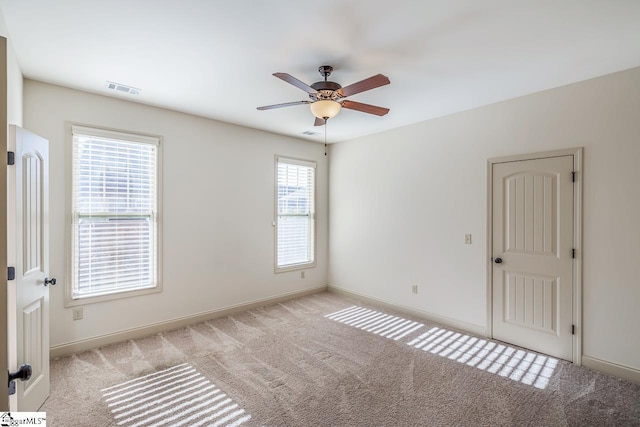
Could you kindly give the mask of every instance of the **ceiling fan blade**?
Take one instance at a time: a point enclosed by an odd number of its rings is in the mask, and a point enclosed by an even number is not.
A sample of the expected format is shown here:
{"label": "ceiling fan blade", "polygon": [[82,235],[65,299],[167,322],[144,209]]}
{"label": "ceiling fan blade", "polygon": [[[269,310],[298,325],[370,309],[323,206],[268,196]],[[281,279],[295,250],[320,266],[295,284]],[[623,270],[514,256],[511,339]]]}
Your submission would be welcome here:
{"label": "ceiling fan blade", "polygon": [[285,107],[304,104],[308,104],[312,101],[294,101],[296,102],[291,102],[265,106],[257,107],[258,110],[266,110]]}
{"label": "ceiling fan blade", "polygon": [[390,110],[387,108],[380,107],[368,104],[347,100],[342,101],[342,107],[345,108],[376,115],[383,116],[387,114]]}
{"label": "ceiling fan blade", "polygon": [[286,73],[274,73],[273,75],[281,79],[286,82],[291,84],[301,89],[310,94],[316,94],[317,91],[308,85],[292,76]]}
{"label": "ceiling fan blade", "polygon": [[315,118],[314,126],[322,126],[326,124],[326,121],[324,119],[315,117],[317,118]]}
{"label": "ceiling fan blade", "polygon": [[371,77],[339,89],[338,92],[342,97],[346,97],[382,86],[390,83],[389,78],[381,74],[376,75]]}

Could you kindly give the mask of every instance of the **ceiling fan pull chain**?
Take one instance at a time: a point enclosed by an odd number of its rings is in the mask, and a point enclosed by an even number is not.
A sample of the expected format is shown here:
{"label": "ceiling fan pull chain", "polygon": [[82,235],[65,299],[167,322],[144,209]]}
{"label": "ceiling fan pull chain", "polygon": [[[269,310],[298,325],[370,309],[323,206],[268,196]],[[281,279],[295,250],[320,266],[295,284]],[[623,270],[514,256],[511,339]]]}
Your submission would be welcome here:
{"label": "ceiling fan pull chain", "polygon": [[327,153],[327,125],[328,121],[325,117],[325,124],[324,128],[325,132],[325,142],[324,147],[325,149],[324,154],[326,157]]}

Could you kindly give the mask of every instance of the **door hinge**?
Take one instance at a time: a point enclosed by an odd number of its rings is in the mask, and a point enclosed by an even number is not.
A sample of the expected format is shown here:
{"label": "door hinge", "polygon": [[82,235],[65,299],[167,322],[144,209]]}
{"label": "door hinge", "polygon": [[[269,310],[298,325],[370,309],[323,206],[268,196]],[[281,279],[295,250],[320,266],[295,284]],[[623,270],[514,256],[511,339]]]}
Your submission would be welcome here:
{"label": "door hinge", "polygon": [[15,267],[8,267],[8,280],[10,281],[15,280]]}
{"label": "door hinge", "polygon": [[576,172],[574,171],[571,172],[572,178],[572,182],[575,182],[576,176]]}
{"label": "door hinge", "polygon": [[571,334],[574,335],[575,335],[575,325],[572,325],[571,330]]}
{"label": "door hinge", "polygon": [[14,165],[15,163],[15,153],[12,151],[8,151],[8,155],[7,159],[8,165]]}
{"label": "door hinge", "polygon": [[576,249],[572,249],[572,258],[574,258],[575,260],[576,256]]}

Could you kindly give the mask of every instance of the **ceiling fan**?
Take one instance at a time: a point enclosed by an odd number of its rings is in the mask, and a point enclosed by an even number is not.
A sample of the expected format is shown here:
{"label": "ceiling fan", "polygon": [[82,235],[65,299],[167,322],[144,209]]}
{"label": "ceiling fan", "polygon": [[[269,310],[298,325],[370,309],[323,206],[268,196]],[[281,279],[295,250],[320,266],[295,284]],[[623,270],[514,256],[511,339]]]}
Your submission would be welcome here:
{"label": "ceiling fan", "polygon": [[379,74],[344,87],[337,83],[326,80],[333,71],[333,66],[324,65],[317,68],[325,80],[314,83],[310,86],[288,74],[279,72],[273,75],[303,90],[308,93],[310,100],[298,101],[257,107],[258,110],[266,110],[297,105],[309,104],[312,112],[316,118],[314,125],[319,126],[325,125],[327,120],[334,117],[344,108],[381,116],[386,115],[390,109],[357,102],[345,99],[346,97],[382,86],[389,84],[390,80],[386,76]]}

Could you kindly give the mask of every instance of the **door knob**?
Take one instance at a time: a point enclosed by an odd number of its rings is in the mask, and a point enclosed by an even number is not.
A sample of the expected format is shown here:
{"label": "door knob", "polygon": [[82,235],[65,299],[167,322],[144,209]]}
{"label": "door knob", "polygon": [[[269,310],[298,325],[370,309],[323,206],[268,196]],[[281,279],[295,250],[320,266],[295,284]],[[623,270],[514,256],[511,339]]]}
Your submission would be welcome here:
{"label": "door knob", "polygon": [[17,379],[22,381],[26,381],[30,379],[32,375],[32,369],[31,365],[27,364],[23,364],[17,371],[13,372],[9,372],[8,377],[9,383]]}
{"label": "door knob", "polygon": [[502,258],[498,258],[500,257],[496,258],[495,258],[494,262],[497,264],[501,264],[503,262]]}
{"label": "door knob", "polygon": [[48,279],[50,278],[45,278],[44,283],[45,286],[50,285],[48,284],[55,285],[56,285],[57,281],[56,278],[54,278]]}

